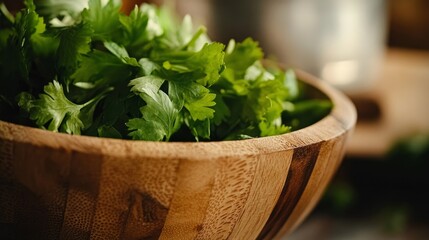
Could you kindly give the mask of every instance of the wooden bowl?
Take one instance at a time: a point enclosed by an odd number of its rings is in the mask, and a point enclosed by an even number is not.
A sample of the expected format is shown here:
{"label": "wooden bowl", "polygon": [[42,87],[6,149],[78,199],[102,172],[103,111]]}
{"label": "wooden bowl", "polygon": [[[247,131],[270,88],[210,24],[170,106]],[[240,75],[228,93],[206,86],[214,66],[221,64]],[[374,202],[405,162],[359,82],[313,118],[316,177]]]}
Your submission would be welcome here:
{"label": "wooden bowl", "polygon": [[354,106],[343,94],[306,74],[299,71],[299,78],[324,94],[334,102],[334,108],[329,115],[311,126],[294,132],[281,135],[254,139],[234,141],[188,143],[178,142],[167,143],[109,139],[61,134],[0,121],[0,239],[11,234],[18,239],[237,239],[267,239],[278,238],[289,233],[302,222],[318,201],[331,178],[342,160],[346,142],[355,124],[356,114]]}

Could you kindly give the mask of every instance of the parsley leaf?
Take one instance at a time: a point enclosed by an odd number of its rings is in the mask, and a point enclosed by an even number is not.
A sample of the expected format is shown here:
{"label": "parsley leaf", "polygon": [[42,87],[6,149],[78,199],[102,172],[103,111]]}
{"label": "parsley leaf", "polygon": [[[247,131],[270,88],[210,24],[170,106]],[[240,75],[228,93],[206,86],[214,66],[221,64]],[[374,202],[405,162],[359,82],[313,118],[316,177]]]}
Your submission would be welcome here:
{"label": "parsley leaf", "polygon": [[234,69],[235,74],[238,78],[243,77],[247,69],[257,61],[263,59],[263,53],[259,46],[257,42],[254,41],[250,38],[246,38],[243,42],[239,43],[235,43],[232,39],[229,44],[228,49],[234,49],[226,54],[225,59],[226,64],[229,68]]}
{"label": "parsley leaf", "polygon": [[[0,96],[8,101],[13,102],[14,97],[21,91],[28,90],[31,84],[29,80],[32,62],[32,54],[31,37],[36,31],[40,20],[38,15],[35,11],[35,7],[32,1],[26,1],[27,8],[22,10],[16,14],[14,21],[8,31],[1,29],[5,42],[2,42],[0,61]],[[7,18],[7,9],[2,9],[2,15]]]}
{"label": "parsley leaf", "polygon": [[79,65],[79,64],[82,59],[83,54],[87,53],[91,50],[90,47],[91,37],[92,31],[88,24],[82,23],[78,23],[80,24],[63,28],[58,30],[58,36],[60,40],[57,53],[57,58],[58,62],[57,65],[59,76],[60,81],[65,83],[68,85],[70,82],[69,78],[72,75]]}
{"label": "parsley leaf", "polygon": [[143,116],[142,118],[136,118],[129,120],[126,124],[131,131],[130,136],[134,139],[148,140],[157,141],[164,140],[168,141],[174,132],[178,130],[179,114],[179,110],[175,108],[173,103],[170,99],[167,94],[163,92],[160,88],[164,81],[164,80],[158,77],[150,76],[138,78],[131,81],[129,85],[133,86],[131,90],[138,94],[147,104],[140,109]]}
{"label": "parsley leaf", "polygon": [[113,40],[117,37],[120,30],[119,25],[120,27],[119,17],[120,1],[116,0],[108,0],[107,3],[103,4],[104,1],[100,0],[88,0],[88,9],[85,9],[82,14],[84,22],[88,23],[91,28],[93,32],[92,37],[93,40],[106,40],[108,41]]}
{"label": "parsley leaf", "polygon": [[217,82],[224,67],[224,45],[220,43],[207,43],[201,50],[195,53],[191,53],[187,52],[184,55],[183,52],[174,52],[170,54],[164,54],[161,59],[166,59],[163,65],[165,69],[175,71],[181,73],[189,72],[193,72],[195,75],[200,76],[197,80],[197,82],[204,86],[210,86]]}
{"label": "parsley leaf", "polygon": [[[183,105],[188,110],[193,120],[201,120],[210,119],[214,117],[214,111],[211,107],[215,105],[214,99],[216,98],[216,94],[210,92],[208,89],[197,83],[192,82],[174,81],[169,81],[169,93],[172,97],[174,102],[179,106]],[[183,104],[181,103],[177,104],[177,103],[183,101]]]}
{"label": "parsley leaf", "polygon": [[149,51],[153,48],[155,43],[155,39],[159,37],[164,34],[164,30],[161,25],[157,9],[155,6],[144,4],[140,8],[136,6],[129,16],[125,16],[121,15],[119,20],[123,28],[123,33],[124,37],[121,39],[122,43],[130,53],[134,56],[140,58],[149,56]]}
{"label": "parsley leaf", "polygon": [[75,71],[71,77],[74,83],[90,83],[94,85],[88,85],[89,88],[104,86],[111,86],[120,82],[127,82],[134,74],[136,72],[140,71],[141,67],[137,60],[128,56],[128,54],[124,48],[112,42],[105,42],[104,44],[110,52],[106,52],[96,49],[82,56],[80,67]]}
{"label": "parsley leaf", "polygon": [[39,94],[39,99],[33,100],[29,100],[30,97],[26,94],[20,95],[20,99],[19,103],[21,107],[28,111],[30,115],[30,119],[34,120],[39,127],[47,127],[47,129],[55,132],[62,131],[71,134],[80,134],[82,129],[89,127],[92,121],[92,116],[95,106],[104,95],[102,94],[84,104],[76,104],[68,100],[60,83],[54,80],[52,83],[50,83],[44,87],[44,94]]}

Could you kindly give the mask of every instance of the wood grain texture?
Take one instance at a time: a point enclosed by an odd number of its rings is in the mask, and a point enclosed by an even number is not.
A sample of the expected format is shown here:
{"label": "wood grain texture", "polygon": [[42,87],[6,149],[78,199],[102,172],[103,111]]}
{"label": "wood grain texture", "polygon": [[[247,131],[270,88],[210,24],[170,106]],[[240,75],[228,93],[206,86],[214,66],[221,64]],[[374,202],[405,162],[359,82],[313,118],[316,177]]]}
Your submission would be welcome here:
{"label": "wood grain texture", "polygon": [[302,195],[303,192],[306,187],[311,175],[319,153],[321,143],[317,143],[310,145],[301,147],[294,149],[291,165],[279,199],[272,212],[266,224],[257,239],[271,239],[279,232],[283,225],[285,225],[290,215],[294,209]]}
{"label": "wood grain texture", "polygon": [[13,229],[7,232],[0,230],[1,240],[11,233],[20,239],[228,239],[271,239],[286,235],[296,227],[314,207],[340,163],[344,153],[344,147],[355,124],[356,114],[354,107],[343,94],[299,71],[299,77],[323,93],[334,102],[334,108],[328,116],[309,127],[283,135],[236,141],[189,143],[164,143],[108,139],[61,134],[17,125],[0,121],[0,224]]}
{"label": "wood grain texture", "polygon": [[244,206],[244,210],[232,233],[230,234],[229,239],[255,239],[259,234],[266,223],[278,200],[283,189],[284,182],[286,181],[287,173],[290,167],[293,154],[293,151],[289,151],[285,152],[277,152],[264,155],[259,158],[254,180],[246,205]]}
{"label": "wood grain texture", "polygon": [[[306,186],[300,198],[295,207],[290,214],[287,221],[273,238],[279,238],[292,231],[299,225],[314,207],[319,200],[327,185],[337,168],[339,163],[342,158],[337,157],[343,149],[343,141],[338,141],[342,139],[333,139],[322,144],[310,177]],[[332,161],[327,161],[324,159],[329,159]]]}
{"label": "wood grain texture", "polygon": [[14,223],[15,195],[14,193],[15,185],[13,174],[13,141],[6,140],[0,142],[0,178],[0,223]]}

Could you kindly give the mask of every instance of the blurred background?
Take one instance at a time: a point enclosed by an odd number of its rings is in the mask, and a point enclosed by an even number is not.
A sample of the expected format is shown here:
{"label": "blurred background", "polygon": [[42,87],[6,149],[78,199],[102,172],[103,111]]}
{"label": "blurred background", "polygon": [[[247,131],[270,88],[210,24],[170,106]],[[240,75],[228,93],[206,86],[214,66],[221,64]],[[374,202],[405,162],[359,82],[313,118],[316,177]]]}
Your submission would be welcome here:
{"label": "blurred background", "polygon": [[[288,239],[296,240],[322,239],[337,240],[363,239],[367,240],[394,239],[420,240],[429,238],[429,39],[429,0],[211,0],[177,0],[161,1],[123,0],[123,12],[129,12],[135,4],[146,2],[161,4],[165,2],[172,4],[179,15],[190,14],[195,22],[206,26],[212,39],[226,44],[231,37],[239,41],[249,36],[259,41],[268,58],[274,58],[288,66],[302,69],[315,75],[342,91],[352,99],[358,109],[358,122],[353,136],[349,143],[344,161],[318,206],[297,230]],[[10,0],[4,2],[17,10],[21,1]]]}

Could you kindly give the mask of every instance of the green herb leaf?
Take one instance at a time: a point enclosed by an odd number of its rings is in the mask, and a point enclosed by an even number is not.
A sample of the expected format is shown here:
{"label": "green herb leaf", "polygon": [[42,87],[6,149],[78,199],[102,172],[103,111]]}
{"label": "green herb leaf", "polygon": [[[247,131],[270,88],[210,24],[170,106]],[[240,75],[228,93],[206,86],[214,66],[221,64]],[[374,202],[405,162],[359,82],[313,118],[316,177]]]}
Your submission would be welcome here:
{"label": "green herb leaf", "polygon": [[45,93],[40,95],[39,99],[33,100],[26,94],[20,96],[19,105],[30,113],[30,118],[35,121],[39,127],[47,127],[47,129],[55,132],[62,131],[71,134],[80,134],[82,129],[83,129],[91,124],[94,106],[105,94],[99,96],[84,104],[78,105],[68,100],[64,94],[63,87],[56,81],[54,81],[45,86],[44,91]]}
{"label": "green herb leaf", "polygon": [[204,86],[210,86],[217,82],[224,67],[224,45],[219,43],[211,43],[205,45],[200,51],[193,54],[188,52],[185,54],[178,52],[174,52],[171,54],[164,54],[161,59],[169,59],[163,65],[167,70],[171,70],[180,73],[186,73],[193,72],[195,76],[200,76],[196,81],[200,84]]}
{"label": "green herb leaf", "polygon": [[99,138],[100,137],[113,138],[121,139],[122,137],[122,136],[119,131],[115,129],[115,128],[111,126],[103,125],[97,129]]}
{"label": "green herb leaf", "polygon": [[[141,67],[136,59],[127,57],[126,55],[122,56],[119,54],[124,54],[127,52],[121,52],[125,49],[120,48],[121,50],[116,49],[111,51],[120,51],[113,54],[98,50],[94,50],[82,56],[82,60],[79,68],[75,71],[71,77],[74,83],[86,82],[94,84],[91,88],[105,86],[110,86],[122,82],[123,84],[127,84],[129,79],[132,77],[134,72],[138,72]],[[109,47],[118,46],[113,44],[108,44]],[[119,56],[115,56],[116,53]]]}
{"label": "green herb leaf", "polygon": [[100,0],[88,0],[88,9],[83,12],[83,17],[84,21],[88,23],[91,28],[93,32],[92,37],[93,40],[109,41],[113,40],[117,37],[120,30],[120,26],[119,17],[120,16],[119,12],[121,1],[117,0],[108,0],[106,4],[103,4],[104,1]]}
{"label": "green herb leaf", "polygon": [[88,24],[80,23],[80,24],[68,27],[63,28],[58,30],[58,34],[60,41],[57,52],[59,80],[67,85],[70,83],[69,77],[74,73],[82,59],[83,55],[87,53],[91,50],[90,46],[92,31]]}
{"label": "green herb leaf", "polygon": [[[212,93],[206,88],[196,83],[192,82],[180,82],[170,81],[169,87],[169,92],[172,97],[173,95],[173,101],[176,102],[176,106],[180,106],[184,105],[189,112],[193,120],[201,120],[210,119],[214,117],[214,111],[211,107],[216,104],[214,100],[216,98],[216,94]],[[183,104],[179,103],[183,101]]]}
{"label": "green herb leaf", "polygon": [[246,71],[249,67],[255,63],[255,61],[263,59],[263,53],[258,44],[258,43],[247,37],[243,42],[236,44],[235,45],[235,41],[230,42],[228,48],[230,52],[225,57],[225,62],[228,67],[234,69],[235,74],[237,78],[243,78]]}
{"label": "green herb leaf", "polygon": [[174,132],[178,130],[177,124],[179,120],[179,110],[175,108],[173,103],[170,99],[167,94],[163,92],[160,88],[164,81],[163,79],[154,76],[150,77],[143,77],[135,79],[130,82],[133,91],[140,95],[140,96],[147,104],[140,109],[143,118],[137,118],[129,120],[127,124],[128,127],[131,132],[130,135],[133,139],[160,141],[164,139],[168,141]]}

